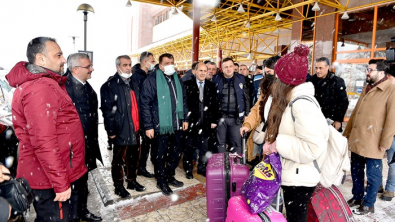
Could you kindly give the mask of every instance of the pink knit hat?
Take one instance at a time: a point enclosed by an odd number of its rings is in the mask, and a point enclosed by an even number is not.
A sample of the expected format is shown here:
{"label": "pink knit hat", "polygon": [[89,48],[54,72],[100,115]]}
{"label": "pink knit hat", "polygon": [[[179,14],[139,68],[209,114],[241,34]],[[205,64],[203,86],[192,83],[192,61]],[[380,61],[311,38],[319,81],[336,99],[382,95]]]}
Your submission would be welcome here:
{"label": "pink knit hat", "polygon": [[308,59],[307,57],[309,53],[309,48],[305,45],[301,44],[295,47],[294,52],[287,54],[279,59],[275,65],[274,70],[277,76],[282,82],[286,84],[295,86],[303,83],[306,81],[306,77],[308,73]]}

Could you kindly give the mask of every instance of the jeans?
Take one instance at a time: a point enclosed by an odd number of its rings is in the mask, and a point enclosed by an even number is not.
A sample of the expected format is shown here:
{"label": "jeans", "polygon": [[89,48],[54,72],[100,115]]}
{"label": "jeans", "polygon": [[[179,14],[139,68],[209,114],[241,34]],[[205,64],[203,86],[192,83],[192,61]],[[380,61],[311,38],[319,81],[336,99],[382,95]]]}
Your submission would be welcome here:
{"label": "jeans", "polygon": [[[386,191],[393,192],[395,191],[395,163],[389,165],[388,175],[385,188]],[[387,158],[388,164],[391,160],[395,153],[395,138],[389,150],[385,151],[387,152]]]}
{"label": "jeans", "polygon": [[[382,159],[375,159],[363,157],[351,151],[351,172],[353,184],[352,192],[353,196],[353,199],[358,200],[363,200],[363,206],[373,207],[376,200],[377,194],[380,186],[382,182]],[[367,188],[367,193],[364,198],[364,184],[365,166],[366,164]]]}
{"label": "jeans", "polygon": [[229,145],[230,149],[229,151],[233,153],[243,154],[242,153],[242,139],[240,133],[241,123],[238,123],[238,122],[237,118],[229,118],[225,117],[219,121],[217,128],[217,141],[218,139],[217,149],[218,153],[222,153],[226,152],[226,146],[227,138],[230,143]]}

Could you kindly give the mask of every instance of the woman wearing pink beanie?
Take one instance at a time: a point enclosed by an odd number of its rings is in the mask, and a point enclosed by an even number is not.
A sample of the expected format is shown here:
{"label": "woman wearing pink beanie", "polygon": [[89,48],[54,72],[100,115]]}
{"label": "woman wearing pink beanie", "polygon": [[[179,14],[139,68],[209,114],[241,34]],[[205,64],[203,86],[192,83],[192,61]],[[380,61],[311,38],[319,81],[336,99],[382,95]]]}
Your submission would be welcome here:
{"label": "woman wearing pink beanie", "polygon": [[278,78],[273,87],[272,92],[273,99],[271,108],[268,119],[268,126],[263,151],[266,155],[272,152],[278,152],[282,157],[282,187],[284,194],[284,200],[288,222],[306,222],[308,213],[308,205],[314,190],[320,179],[320,174],[314,166],[313,160],[317,160],[318,164],[322,164],[322,154],[326,151],[329,132],[326,120],[314,96],[314,86],[310,83],[305,83],[307,72],[308,74],[308,60],[309,48],[304,45],[298,45],[293,52],[285,55],[277,62],[274,69]]}

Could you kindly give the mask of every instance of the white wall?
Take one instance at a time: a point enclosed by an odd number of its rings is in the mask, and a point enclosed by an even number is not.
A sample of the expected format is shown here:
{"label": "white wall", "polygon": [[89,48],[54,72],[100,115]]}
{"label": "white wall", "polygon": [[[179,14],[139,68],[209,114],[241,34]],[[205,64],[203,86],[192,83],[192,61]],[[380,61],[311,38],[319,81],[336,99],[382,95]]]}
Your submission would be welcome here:
{"label": "white wall", "polygon": [[186,31],[191,30],[192,30],[193,26],[193,21],[183,13],[179,12],[177,15],[173,15],[170,13],[171,17],[167,20],[153,27],[153,42],[155,42]]}

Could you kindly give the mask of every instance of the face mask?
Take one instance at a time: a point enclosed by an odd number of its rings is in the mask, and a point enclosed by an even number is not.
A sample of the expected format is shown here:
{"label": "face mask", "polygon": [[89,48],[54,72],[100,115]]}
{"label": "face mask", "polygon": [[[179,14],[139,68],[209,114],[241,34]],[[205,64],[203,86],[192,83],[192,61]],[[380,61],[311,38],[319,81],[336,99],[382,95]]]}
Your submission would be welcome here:
{"label": "face mask", "polygon": [[168,66],[164,66],[164,73],[167,75],[173,75],[175,72],[174,65],[166,65]]}
{"label": "face mask", "polygon": [[119,70],[120,74],[121,77],[127,79],[131,77],[132,75],[132,73],[129,74],[125,73],[122,72],[120,68]]}
{"label": "face mask", "polygon": [[148,68],[146,64],[146,68],[147,67],[149,71],[151,71],[155,68],[155,64],[150,64],[152,63],[146,62],[150,65],[149,66]]}

